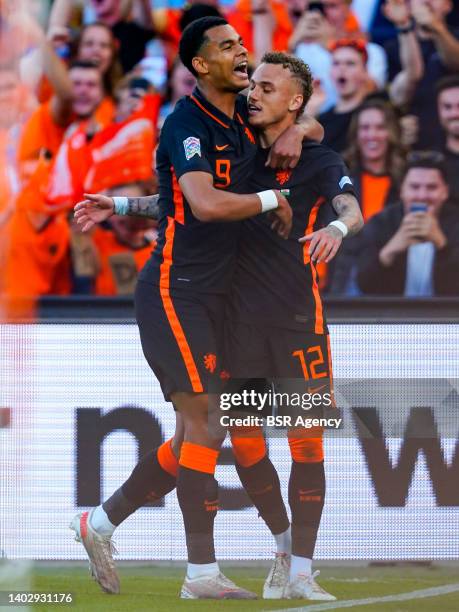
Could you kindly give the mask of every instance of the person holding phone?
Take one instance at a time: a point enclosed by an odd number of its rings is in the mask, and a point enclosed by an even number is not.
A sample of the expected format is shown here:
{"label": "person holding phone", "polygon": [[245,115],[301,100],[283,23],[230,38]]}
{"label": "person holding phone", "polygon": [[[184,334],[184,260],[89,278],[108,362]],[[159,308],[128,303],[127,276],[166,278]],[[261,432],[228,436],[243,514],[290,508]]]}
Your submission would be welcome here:
{"label": "person holding phone", "polygon": [[363,247],[360,254],[357,279],[360,289],[366,294],[403,295],[409,297],[430,297],[438,295],[459,295],[459,211],[448,203],[449,193],[444,156],[440,152],[414,152],[409,156],[400,191],[400,203],[388,207],[372,218],[365,228],[363,234]]}

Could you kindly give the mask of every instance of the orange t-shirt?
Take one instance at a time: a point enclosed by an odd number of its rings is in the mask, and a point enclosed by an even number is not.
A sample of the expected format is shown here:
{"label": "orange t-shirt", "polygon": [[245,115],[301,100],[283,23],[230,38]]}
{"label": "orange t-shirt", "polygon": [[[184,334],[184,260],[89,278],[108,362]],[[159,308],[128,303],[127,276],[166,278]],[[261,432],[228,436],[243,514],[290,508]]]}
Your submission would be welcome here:
{"label": "orange t-shirt", "polygon": [[[16,207],[10,223],[9,232],[9,245],[6,258],[5,288],[9,297],[37,296],[49,293],[60,293],[65,294],[70,292],[70,278],[69,273],[62,275],[62,269],[69,270],[68,250],[69,238],[68,224],[65,216],[60,215],[47,221],[44,211],[45,191],[51,167],[52,161],[43,151],[48,151],[53,157],[58,150],[65,132],[65,128],[56,124],[51,113],[50,103],[46,103],[37,108],[24,127],[18,149],[18,156],[22,187],[16,199]],[[37,230],[31,220],[31,215],[41,215],[42,228]]]}
{"label": "orange t-shirt", "polygon": [[[240,34],[249,53],[253,54],[254,50],[253,45],[253,20],[251,4],[251,0],[238,0],[235,6],[226,16],[227,20],[236,30]],[[290,20],[286,3],[279,0],[269,0],[275,21],[275,27],[273,33],[272,49],[276,51],[285,51],[288,47],[288,42],[293,30]]]}
{"label": "orange t-shirt", "polygon": [[52,162],[48,179],[43,185],[46,206],[65,206],[72,207],[83,198],[84,191],[83,186],[85,177],[91,165],[90,144],[87,139],[88,121],[81,121],[70,126]]}
{"label": "orange t-shirt", "polygon": [[384,207],[392,182],[390,176],[386,175],[377,176],[366,172],[363,172],[361,176],[361,203],[362,213],[365,223],[373,216],[381,211]]}
{"label": "orange t-shirt", "polygon": [[94,119],[100,128],[104,128],[114,121],[116,110],[116,106],[114,100],[109,96],[105,96],[97,108],[94,114]]}
{"label": "orange t-shirt", "polygon": [[[108,125],[115,118],[116,107],[115,103],[111,96],[107,95],[102,99],[94,115],[94,119],[99,125],[104,126]],[[39,82],[37,89],[37,98],[41,104],[45,104],[50,101],[54,93],[54,91],[51,84],[45,75],[43,75]]]}
{"label": "orange t-shirt", "polygon": [[[19,145],[18,158],[20,162],[38,158],[39,154],[42,149],[46,149],[54,156],[58,149],[66,132],[67,126],[61,126],[55,123],[51,109],[51,101],[49,100],[36,109],[26,123],[22,132],[21,140]],[[94,119],[99,126],[103,128],[108,125],[113,121],[115,113],[115,105],[112,99],[107,95],[99,105],[94,114]],[[76,119],[72,118],[69,122],[69,126]]]}
{"label": "orange t-shirt", "polygon": [[[69,250],[70,240],[70,231],[65,212],[52,211],[53,204],[74,205],[74,184],[81,185],[83,180],[81,174],[84,170],[87,157],[84,130],[86,123],[82,122],[64,142],[67,128],[57,125],[53,119],[49,102],[37,108],[25,126],[19,146],[18,156],[23,182],[22,189],[16,200],[16,209],[12,217],[9,229],[9,245],[6,257],[5,285],[7,294],[11,298],[49,294],[67,295],[71,291]],[[67,148],[79,140],[83,146],[71,148],[69,155]],[[110,105],[103,106],[106,118],[110,116]]]}
{"label": "orange t-shirt", "polygon": [[351,37],[359,35],[360,37],[363,34],[361,30],[360,24],[356,16],[351,12],[349,12],[348,16],[345,23],[344,28],[345,32]]}
{"label": "orange t-shirt", "polygon": [[26,123],[23,129],[18,151],[18,159],[20,163],[32,160],[37,160],[42,150],[45,149],[54,155],[59,147],[65,132],[66,128],[56,124],[53,118],[51,110],[51,101],[39,106],[33,113]]}
{"label": "orange t-shirt", "polygon": [[140,108],[124,121],[119,123],[112,123],[95,135],[90,147],[92,161],[87,175],[84,181],[84,191],[98,193],[116,185],[144,180],[148,180],[153,175],[153,153],[156,142],[156,126],[160,103],[160,97],[156,94],[148,94],[143,98]]}
{"label": "orange t-shirt", "polygon": [[139,272],[149,258],[154,247],[154,243],[150,243],[139,249],[132,249],[118,241],[113,231],[97,227],[93,232],[92,237],[98,252],[99,258],[100,271],[96,278],[95,285],[95,295],[119,295],[131,293]]}
{"label": "orange t-shirt", "polygon": [[10,298],[38,296],[48,294],[56,294],[65,295],[70,293],[71,286],[70,279],[70,265],[68,249],[69,245],[69,229],[66,217],[62,214],[54,216],[40,231],[36,231],[28,219],[27,210],[20,206],[21,193],[18,199],[18,208],[12,218],[10,225],[10,241],[6,263],[5,280],[6,292]]}

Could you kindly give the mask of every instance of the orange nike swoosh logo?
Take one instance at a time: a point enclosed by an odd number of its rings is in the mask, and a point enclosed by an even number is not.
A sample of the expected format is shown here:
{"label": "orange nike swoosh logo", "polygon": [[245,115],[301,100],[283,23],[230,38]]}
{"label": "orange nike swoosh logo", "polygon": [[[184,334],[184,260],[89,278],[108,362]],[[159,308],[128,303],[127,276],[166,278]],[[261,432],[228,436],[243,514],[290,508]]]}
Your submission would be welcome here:
{"label": "orange nike swoosh logo", "polygon": [[302,490],[300,489],[299,491],[300,495],[310,495],[316,493],[320,493],[320,490],[318,489]]}
{"label": "orange nike swoosh logo", "polygon": [[229,145],[227,144],[223,145],[215,145],[215,149],[218,151],[222,151],[226,149]]}

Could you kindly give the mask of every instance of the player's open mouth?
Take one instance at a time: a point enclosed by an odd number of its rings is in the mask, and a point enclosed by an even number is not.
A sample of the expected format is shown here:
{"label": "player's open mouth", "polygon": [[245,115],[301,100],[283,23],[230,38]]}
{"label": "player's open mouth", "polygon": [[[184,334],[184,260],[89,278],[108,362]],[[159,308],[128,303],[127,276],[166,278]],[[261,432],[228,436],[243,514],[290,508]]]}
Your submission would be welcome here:
{"label": "player's open mouth", "polygon": [[236,65],[233,72],[235,72],[238,76],[242,77],[247,78],[248,74],[248,62],[245,60]]}
{"label": "player's open mouth", "polygon": [[248,111],[249,115],[254,115],[262,111],[261,107],[256,106],[256,105],[248,103]]}
{"label": "player's open mouth", "polygon": [[347,79],[344,77],[339,77],[337,80],[337,85],[341,87],[344,87],[347,83]]}

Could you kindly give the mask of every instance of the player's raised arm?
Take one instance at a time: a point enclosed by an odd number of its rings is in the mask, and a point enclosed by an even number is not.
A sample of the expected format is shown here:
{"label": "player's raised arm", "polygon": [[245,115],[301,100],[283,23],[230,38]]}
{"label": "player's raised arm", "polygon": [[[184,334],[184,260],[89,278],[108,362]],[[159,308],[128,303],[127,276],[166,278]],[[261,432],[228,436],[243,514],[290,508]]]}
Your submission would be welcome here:
{"label": "player's raised arm", "polygon": [[180,187],[195,217],[202,222],[228,222],[242,220],[269,211],[277,218],[276,230],[282,237],[287,238],[290,232],[292,224],[292,211],[285,197],[278,190],[268,190],[253,194],[240,195],[217,189],[213,185],[213,176],[206,172],[188,172],[180,177],[179,181]]}

